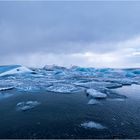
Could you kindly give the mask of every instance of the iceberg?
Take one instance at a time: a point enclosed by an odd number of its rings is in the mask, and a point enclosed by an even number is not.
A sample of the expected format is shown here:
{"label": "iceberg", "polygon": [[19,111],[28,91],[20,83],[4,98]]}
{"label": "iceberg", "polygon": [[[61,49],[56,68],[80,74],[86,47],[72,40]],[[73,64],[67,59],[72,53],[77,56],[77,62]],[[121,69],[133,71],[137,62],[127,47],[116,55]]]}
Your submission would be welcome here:
{"label": "iceberg", "polygon": [[94,89],[87,89],[86,92],[94,98],[101,99],[103,99],[107,97],[107,95],[98,91]]}
{"label": "iceberg", "polygon": [[27,101],[25,102],[21,102],[17,103],[17,105],[16,106],[18,111],[24,111],[29,110],[39,105],[40,103],[37,101]]}
{"label": "iceberg", "polygon": [[82,127],[86,129],[94,128],[97,129],[106,129],[106,127],[98,123],[91,121],[87,122],[85,122],[81,124]]}
{"label": "iceberg", "polygon": [[27,73],[32,73],[33,71],[23,66],[17,65],[9,65],[11,66],[7,65],[9,66],[1,66],[0,69],[0,76],[4,76],[16,74]]}

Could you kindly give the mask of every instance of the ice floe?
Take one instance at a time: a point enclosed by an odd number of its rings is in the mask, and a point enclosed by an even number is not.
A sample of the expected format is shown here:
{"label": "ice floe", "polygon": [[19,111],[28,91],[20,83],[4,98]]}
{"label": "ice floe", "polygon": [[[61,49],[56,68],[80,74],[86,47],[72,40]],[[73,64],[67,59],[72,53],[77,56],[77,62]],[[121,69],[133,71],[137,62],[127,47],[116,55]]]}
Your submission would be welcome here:
{"label": "ice floe", "polygon": [[86,129],[90,129],[92,128],[99,129],[106,129],[106,127],[98,123],[91,121],[87,122],[85,122],[81,124],[81,128],[82,127]]}
{"label": "ice floe", "polygon": [[16,106],[18,111],[21,111],[19,110],[24,111],[29,110],[39,105],[41,103],[37,101],[27,101],[25,102],[21,102],[17,103],[17,105]]}
{"label": "ice floe", "polygon": [[103,99],[107,97],[107,95],[98,91],[94,89],[87,89],[86,92],[94,98]]}
{"label": "ice floe", "polygon": [[120,87],[127,85],[136,84],[140,84],[140,75],[139,73],[140,69],[120,69],[100,68],[102,69],[96,68],[91,68],[74,66],[70,68],[60,67],[62,66],[50,65],[46,65],[45,67],[41,68],[27,68],[23,66],[19,65],[11,65],[7,66],[0,66],[0,91],[5,90],[12,89],[13,86],[15,90],[29,92],[48,91],[58,93],[77,93],[85,91],[91,96],[94,98],[106,98],[106,97],[110,98],[117,97],[121,97],[116,95],[112,89]]}

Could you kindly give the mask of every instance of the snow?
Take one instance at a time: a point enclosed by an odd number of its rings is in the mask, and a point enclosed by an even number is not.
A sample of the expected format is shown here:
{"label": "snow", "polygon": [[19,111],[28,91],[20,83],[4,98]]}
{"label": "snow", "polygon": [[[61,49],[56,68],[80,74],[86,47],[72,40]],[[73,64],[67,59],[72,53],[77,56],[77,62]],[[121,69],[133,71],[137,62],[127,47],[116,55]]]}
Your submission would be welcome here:
{"label": "snow", "polygon": [[91,121],[87,122],[85,122],[81,124],[82,127],[86,129],[92,129],[90,128],[101,129],[106,129],[106,127],[98,123]]}
{"label": "snow", "polygon": [[17,105],[16,106],[18,111],[24,111],[29,110],[39,105],[40,103],[37,101],[27,101],[25,102],[21,102],[17,103]]}
{"label": "snow", "polygon": [[87,89],[87,91],[86,92],[94,98],[97,98],[102,99],[107,97],[107,95],[98,91],[94,89]]}

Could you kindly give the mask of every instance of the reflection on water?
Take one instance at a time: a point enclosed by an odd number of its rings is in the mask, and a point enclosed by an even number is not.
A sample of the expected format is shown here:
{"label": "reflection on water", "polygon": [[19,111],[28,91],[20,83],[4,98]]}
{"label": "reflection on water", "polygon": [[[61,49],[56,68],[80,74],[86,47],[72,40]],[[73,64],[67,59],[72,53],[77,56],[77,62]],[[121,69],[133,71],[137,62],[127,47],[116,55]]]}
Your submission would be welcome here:
{"label": "reflection on water", "polygon": [[119,93],[124,95],[128,97],[128,98],[139,99],[140,99],[140,85],[134,85],[136,84],[129,86],[125,86],[121,88],[119,88],[116,90],[120,92]]}
{"label": "reflection on water", "polygon": [[[85,93],[69,94],[58,94],[46,92],[40,93],[32,93],[12,91],[7,91],[14,96],[0,100],[0,138],[140,138],[140,104],[139,100],[140,96],[140,86],[136,85],[131,85],[133,86],[128,86],[117,89],[115,91],[128,97],[125,99],[108,99],[98,100],[99,104],[88,104],[92,97],[86,95]],[[28,101],[39,102],[40,104],[28,110],[24,111],[17,111],[17,103],[28,103]],[[104,125],[106,129],[97,129]],[[87,127],[81,127],[85,125]]]}

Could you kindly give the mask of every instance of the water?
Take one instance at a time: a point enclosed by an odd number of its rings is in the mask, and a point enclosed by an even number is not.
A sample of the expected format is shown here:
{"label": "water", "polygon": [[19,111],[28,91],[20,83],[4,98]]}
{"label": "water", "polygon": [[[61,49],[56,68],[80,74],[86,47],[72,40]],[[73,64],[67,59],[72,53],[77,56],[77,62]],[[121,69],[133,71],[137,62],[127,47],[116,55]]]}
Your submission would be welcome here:
{"label": "water", "polygon": [[[120,94],[127,96],[127,98],[123,99],[108,99],[99,100],[99,104],[88,104],[91,97],[87,96],[84,92],[73,94],[60,94],[41,91],[43,92],[22,92],[14,90],[7,91],[7,93],[13,95],[6,98],[0,99],[0,138],[140,138],[140,100],[140,85],[133,85],[131,86],[127,86],[120,88],[114,90]],[[17,110],[17,104],[20,102],[26,102],[28,101],[36,101],[40,103],[40,104],[30,109],[25,111]],[[99,129],[95,127],[87,128],[81,126],[87,122],[94,122],[92,124],[96,124],[99,126],[103,126],[107,129]]]}

